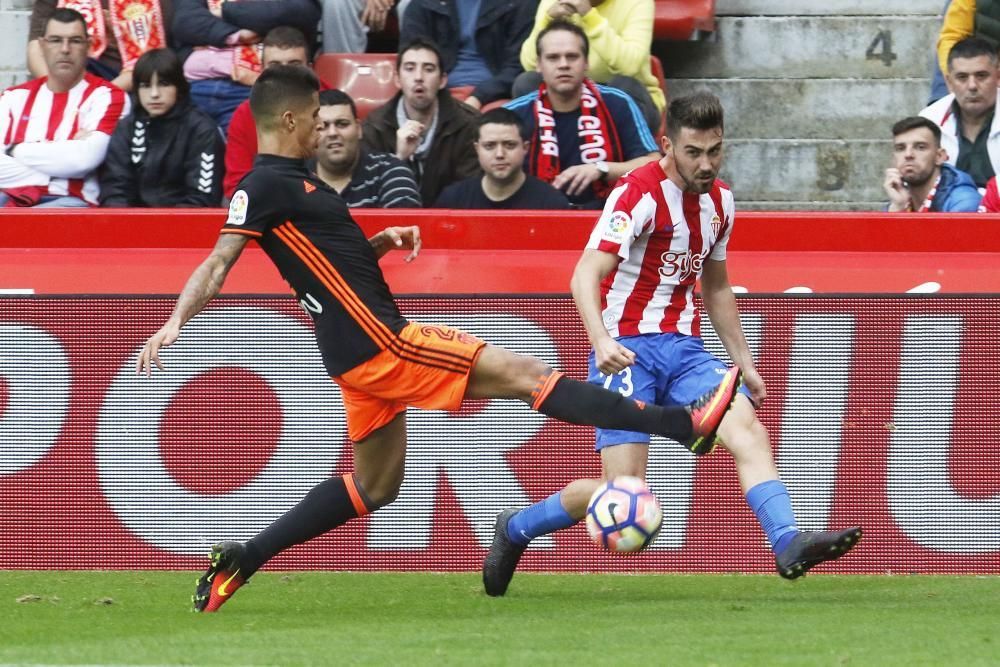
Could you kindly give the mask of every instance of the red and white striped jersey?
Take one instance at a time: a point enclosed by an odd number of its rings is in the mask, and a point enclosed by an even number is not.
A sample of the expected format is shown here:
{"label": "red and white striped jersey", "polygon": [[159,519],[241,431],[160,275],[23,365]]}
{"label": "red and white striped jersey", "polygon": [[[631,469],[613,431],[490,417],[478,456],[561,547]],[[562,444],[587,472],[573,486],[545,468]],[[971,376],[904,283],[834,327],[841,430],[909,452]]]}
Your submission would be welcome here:
{"label": "red and white striped jersey", "polygon": [[48,194],[76,196],[96,206],[99,192],[97,169],[103,161],[116,124],[129,110],[129,98],[123,91],[100,78],[87,73],[77,85],[65,93],[53,93],[46,84],[46,78],[39,78],[5,90],[0,98],[0,137],[5,149],[12,145],[19,145],[14,158],[4,157],[4,164],[0,165],[0,189],[33,185],[48,186]]}
{"label": "red and white striped jersey", "polygon": [[735,214],[734,198],[727,185],[717,179],[709,193],[701,195],[684,192],[666,177],[657,160],[626,174],[612,192],[586,247],[618,255],[622,262],[601,284],[602,317],[608,331],[613,337],[652,333],[673,333],[700,336],[700,315],[694,303],[694,290],[706,259],[724,260]]}

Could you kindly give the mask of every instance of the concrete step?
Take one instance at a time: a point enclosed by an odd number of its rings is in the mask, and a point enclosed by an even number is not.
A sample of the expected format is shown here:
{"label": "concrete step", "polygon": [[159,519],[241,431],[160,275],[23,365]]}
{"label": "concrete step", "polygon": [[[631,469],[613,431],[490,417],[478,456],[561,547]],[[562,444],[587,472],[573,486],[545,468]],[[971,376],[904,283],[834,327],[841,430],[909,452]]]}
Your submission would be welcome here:
{"label": "concrete step", "polygon": [[940,22],[932,16],[879,16],[875,17],[722,17],[718,22],[717,39],[708,41],[659,43],[655,46],[668,78],[878,78],[887,79],[929,77]]}
{"label": "concrete step", "polygon": [[926,104],[930,86],[926,79],[871,80],[858,79],[783,80],[773,79],[674,79],[667,82],[671,98],[706,89],[719,96],[726,110],[726,136],[733,139],[769,139],[773,138],[890,140],[889,129],[894,122],[908,115],[916,115]]}
{"label": "concrete step", "polygon": [[0,33],[3,37],[0,41],[0,71],[19,70],[26,70],[26,48],[28,37],[30,12],[20,11],[5,11],[0,14]]}
{"label": "concrete step", "polygon": [[742,201],[782,202],[822,202],[841,205],[863,202],[880,202],[884,197],[881,183],[890,159],[890,141],[780,140],[767,140],[732,140],[726,142],[726,157],[720,177],[732,186],[739,207]]}
{"label": "concrete step", "polygon": [[813,2],[809,0],[718,0],[716,4],[716,16],[744,16],[763,15],[786,16],[817,15],[914,15],[918,14],[933,15],[941,15],[944,4],[944,0],[883,0],[876,2],[869,0],[826,0],[822,2]]}

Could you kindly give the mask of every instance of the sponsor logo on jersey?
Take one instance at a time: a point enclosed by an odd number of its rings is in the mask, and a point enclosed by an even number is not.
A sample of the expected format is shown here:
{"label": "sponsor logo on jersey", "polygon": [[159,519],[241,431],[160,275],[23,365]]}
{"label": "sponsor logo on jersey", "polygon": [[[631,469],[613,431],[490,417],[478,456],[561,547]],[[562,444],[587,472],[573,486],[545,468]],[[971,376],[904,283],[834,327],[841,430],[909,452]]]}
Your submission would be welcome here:
{"label": "sponsor logo on jersey", "polygon": [[248,205],[249,201],[247,193],[243,190],[238,190],[233,196],[231,200],[226,224],[235,225],[239,226],[245,224]]}
{"label": "sponsor logo on jersey", "polygon": [[622,243],[631,225],[631,220],[629,214],[623,211],[614,211],[608,219],[602,237],[606,241],[618,244]]}

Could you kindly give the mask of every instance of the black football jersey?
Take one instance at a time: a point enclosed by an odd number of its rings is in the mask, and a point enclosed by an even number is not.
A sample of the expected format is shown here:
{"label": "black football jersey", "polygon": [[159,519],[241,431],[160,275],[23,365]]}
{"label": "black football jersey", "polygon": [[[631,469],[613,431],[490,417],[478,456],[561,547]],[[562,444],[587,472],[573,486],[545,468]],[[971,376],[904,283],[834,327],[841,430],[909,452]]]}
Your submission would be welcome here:
{"label": "black football jersey", "polygon": [[252,170],[242,179],[231,200],[228,217],[220,233],[237,233],[254,237],[277,267],[315,323],[316,337],[329,375],[339,375],[373,357],[381,350],[393,347],[396,335],[408,324],[399,311],[378,263],[378,259],[363,231],[352,218],[342,198],[319,178],[308,171],[304,161],[271,155],[258,155]]}

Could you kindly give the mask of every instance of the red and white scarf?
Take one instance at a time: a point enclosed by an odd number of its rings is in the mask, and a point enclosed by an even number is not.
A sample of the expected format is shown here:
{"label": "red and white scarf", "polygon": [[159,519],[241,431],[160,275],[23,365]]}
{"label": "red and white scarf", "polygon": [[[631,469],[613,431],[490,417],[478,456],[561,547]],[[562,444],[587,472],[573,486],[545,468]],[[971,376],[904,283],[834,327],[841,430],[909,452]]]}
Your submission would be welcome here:
{"label": "red and white scarf", "polygon": [[[939,174],[934,184],[928,193],[923,203],[917,211],[921,213],[931,212],[931,208],[942,176]],[[912,201],[911,206],[912,208]]]}
{"label": "red and white scarf", "polygon": [[[167,47],[166,34],[163,16],[159,0],[110,0],[108,12],[124,70],[131,70],[140,56],[147,51]],[[97,59],[104,52],[108,44],[107,27],[105,23],[101,0],[59,0],[58,6],[77,10],[84,16],[90,41],[89,57]]]}
{"label": "red and white scarf", "polygon": [[[622,162],[623,158],[621,143],[612,117],[596,85],[590,79],[584,79],[581,91],[580,116],[577,123],[581,161],[586,164],[600,162]],[[547,92],[547,85],[543,82],[539,89],[538,98],[534,105],[535,126],[536,130],[531,142],[529,165],[531,173],[550,184],[561,171],[555,118]],[[595,180],[592,185],[597,197],[606,198],[614,184]]]}

